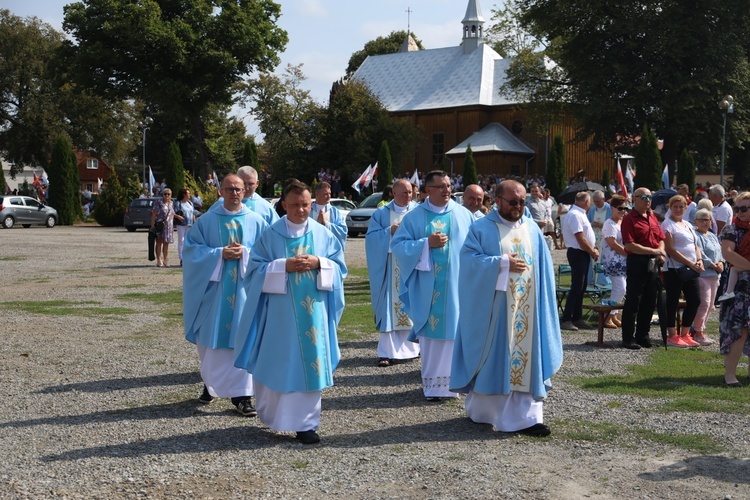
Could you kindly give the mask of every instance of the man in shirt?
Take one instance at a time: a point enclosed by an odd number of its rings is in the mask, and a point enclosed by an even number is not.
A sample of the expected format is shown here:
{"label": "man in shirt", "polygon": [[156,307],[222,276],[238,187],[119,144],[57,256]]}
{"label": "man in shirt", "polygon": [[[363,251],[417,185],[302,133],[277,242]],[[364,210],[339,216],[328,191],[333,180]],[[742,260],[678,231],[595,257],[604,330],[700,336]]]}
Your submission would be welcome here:
{"label": "man in shirt", "polygon": [[479,185],[471,184],[465,188],[463,196],[463,206],[472,213],[473,217],[476,219],[482,218],[484,215],[481,210],[484,198],[484,190]]}
{"label": "man in shirt", "polygon": [[587,281],[591,259],[597,260],[600,255],[595,245],[595,235],[592,227],[587,217],[587,212],[591,205],[589,193],[584,191],[577,194],[573,205],[562,223],[562,232],[567,251],[567,257],[571,270],[571,285],[561,319],[560,329],[576,332],[579,328],[586,329],[594,328],[582,319],[582,305],[587,285]]}
{"label": "man in shirt", "polygon": [[541,189],[539,185],[533,182],[530,186],[530,193],[531,197],[528,201],[527,206],[531,215],[532,220],[543,230],[547,223],[547,204],[543,197]]}
{"label": "man in shirt", "polygon": [[397,262],[390,249],[392,236],[398,228],[404,216],[418,205],[411,200],[413,186],[405,179],[395,181],[393,188],[393,200],[373,213],[366,236],[365,243],[367,266],[370,282],[370,292],[376,327],[381,332],[378,347],[378,366],[387,367],[396,362],[419,357],[419,344],[408,341],[407,337],[413,325],[399,296],[400,277]]}
{"label": "man in shirt", "polygon": [[463,278],[459,286],[460,320],[454,351],[451,375],[452,391],[467,393],[465,407],[470,420],[479,423],[489,423],[502,432],[519,432],[537,437],[549,436],[550,428],[543,424],[543,400],[551,386],[551,377],[559,370],[562,360],[562,342],[556,311],[554,268],[551,256],[541,231],[531,219],[523,216],[526,191],[522,184],[508,179],[497,186],[495,199],[498,209],[472,225],[461,252],[461,267]]}
{"label": "man in shirt", "polygon": [[342,249],[345,249],[348,230],[346,224],[345,219],[337,208],[330,204],[331,194],[331,185],[327,182],[323,181],[318,183],[315,188],[315,201],[310,212],[311,217],[331,231],[341,244]]}
{"label": "man in shirt", "polygon": [[709,198],[714,205],[712,213],[716,226],[716,234],[720,235],[725,225],[730,224],[733,217],[733,209],[725,199],[726,194],[723,186],[717,184],[712,186],[709,191]]}
{"label": "man in shirt", "polygon": [[400,297],[414,325],[409,336],[410,341],[419,341],[422,360],[423,391],[426,398],[431,401],[457,397],[456,393],[450,391],[450,372],[454,341],[458,324],[459,307],[458,302],[459,254],[469,229],[474,220],[470,212],[451,199],[451,178],[443,171],[432,171],[424,178],[428,197],[424,203],[406,215],[393,236],[391,248],[398,261],[401,279]]}
{"label": "man in shirt", "polygon": [[271,226],[279,217],[269,202],[259,195],[256,191],[258,187],[258,172],[251,166],[243,166],[238,169],[237,173],[243,180],[245,187],[245,196],[243,200],[243,204],[259,215]]}
{"label": "man in shirt", "polygon": [[249,417],[256,414],[251,399],[253,392],[252,376],[246,371],[234,367],[234,351],[239,316],[245,305],[246,293],[241,284],[246,273],[250,251],[257,238],[267,227],[266,222],[242,204],[244,184],[239,176],[229,174],[222,182],[223,203],[214,204],[208,212],[198,219],[191,229],[186,234],[183,252],[183,303],[185,334],[187,340],[196,344],[201,362],[200,370],[204,385],[203,393],[199,398],[200,403],[210,403],[215,397],[230,397],[238,412]]}
{"label": "man in shirt", "polygon": [[238,328],[234,365],[253,373],[256,395],[258,416],[265,425],[276,431],[296,431],[296,437],[302,444],[314,444],[320,441],[317,431],[320,422],[322,390],[333,385],[333,373],[341,359],[337,338],[337,326],[344,308],[343,280],[347,272],[341,245],[332,233],[309,217],[312,202],[309,186],[294,180],[284,188],[285,216],[271,226],[260,237],[252,250],[249,279],[244,283],[249,297]]}
{"label": "man in shirt", "polygon": [[661,289],[660,270],[666,258],[665,243],[665,235],[657,219],[651,210],[651,191],[642,187],[635,190],[633,197],[634,207],[623,219],[621,225],[623,245],[628,254],[626,275],[627,287],[622,317],[622,342],[621,347],[635,350],[652,346],[649,334],[651,319],[655,309],[659,290]]}

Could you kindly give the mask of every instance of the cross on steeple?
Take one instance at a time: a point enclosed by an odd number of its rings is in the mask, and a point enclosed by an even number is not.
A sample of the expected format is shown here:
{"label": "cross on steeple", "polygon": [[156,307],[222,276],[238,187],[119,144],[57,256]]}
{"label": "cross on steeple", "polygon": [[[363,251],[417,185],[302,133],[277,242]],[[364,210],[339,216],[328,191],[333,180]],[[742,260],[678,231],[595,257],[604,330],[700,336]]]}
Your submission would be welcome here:
{"label": "cross on steeple", "polygon": [[405,11],[407,14],[407,38],[410,33],[410,15],[413,11],[410,10],[410,7],[407,7],[407,10]]}

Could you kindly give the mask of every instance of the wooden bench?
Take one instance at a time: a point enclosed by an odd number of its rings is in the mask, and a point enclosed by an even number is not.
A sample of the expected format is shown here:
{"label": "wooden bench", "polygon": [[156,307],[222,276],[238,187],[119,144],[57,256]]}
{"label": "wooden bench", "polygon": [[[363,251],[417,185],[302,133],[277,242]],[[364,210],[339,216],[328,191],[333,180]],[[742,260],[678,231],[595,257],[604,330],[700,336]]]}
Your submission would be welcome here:
{"label": "wooden bench", "polygon": [[[615,306],[600,304],[583,304],[582,308],[598,313],[598,327],[597,340],[585,342],[585,345],[590,345],[603,348],[613,348],[615,346],[604,342],[604,327],[607,317],[611,311],[619,310],[623,309],[623,305],[613,305]],[[680,311],[685,308],[686,302],[681,300],[678,304],[676,329],[679,331],[681,324]]]}

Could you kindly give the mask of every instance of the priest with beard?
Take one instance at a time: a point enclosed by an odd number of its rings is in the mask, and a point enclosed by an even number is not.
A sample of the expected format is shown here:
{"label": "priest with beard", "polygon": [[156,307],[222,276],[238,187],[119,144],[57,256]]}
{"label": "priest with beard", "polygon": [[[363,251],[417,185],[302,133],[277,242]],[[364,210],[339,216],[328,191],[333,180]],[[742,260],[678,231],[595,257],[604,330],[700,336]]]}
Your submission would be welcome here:
{"label": "priest with beard", "polygon": [[462,278],[459,287],[460,315],[453,356],[450,391],[466,393],[465,408],[470,419],[477,423],[486,423],[503,432],[518,432],[537,437],[549,436],[551,430],[543,422],[543,401],[551,387],[551,378],[560,368],[562,361],[562,343],[558,319],[553,263],[542,232],[533,219],[524,215],[526,191],[523,185],[513,180],[505,180],[496,188],[495,197],[498,209],[472,224],[460,255]]}

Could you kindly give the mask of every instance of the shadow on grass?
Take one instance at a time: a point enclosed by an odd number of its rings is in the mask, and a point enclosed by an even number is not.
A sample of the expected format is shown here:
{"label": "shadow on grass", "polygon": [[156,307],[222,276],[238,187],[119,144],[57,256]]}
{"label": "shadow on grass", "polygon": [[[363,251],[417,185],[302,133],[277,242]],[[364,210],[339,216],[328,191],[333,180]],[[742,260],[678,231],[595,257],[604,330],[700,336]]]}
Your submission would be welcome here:
{"label": "shadow on grass", "polygon": [[203,382],[198,371],[190,371],[192,372],[165,374],[144,377],[120,378],[68,384],[47,387],[34,392],[37,394],[52,394],[70,392],[86,392],[101,393],[110,392],[114,390],[126,390],[147,387],[154,387],[184,385],[189,385]]}

